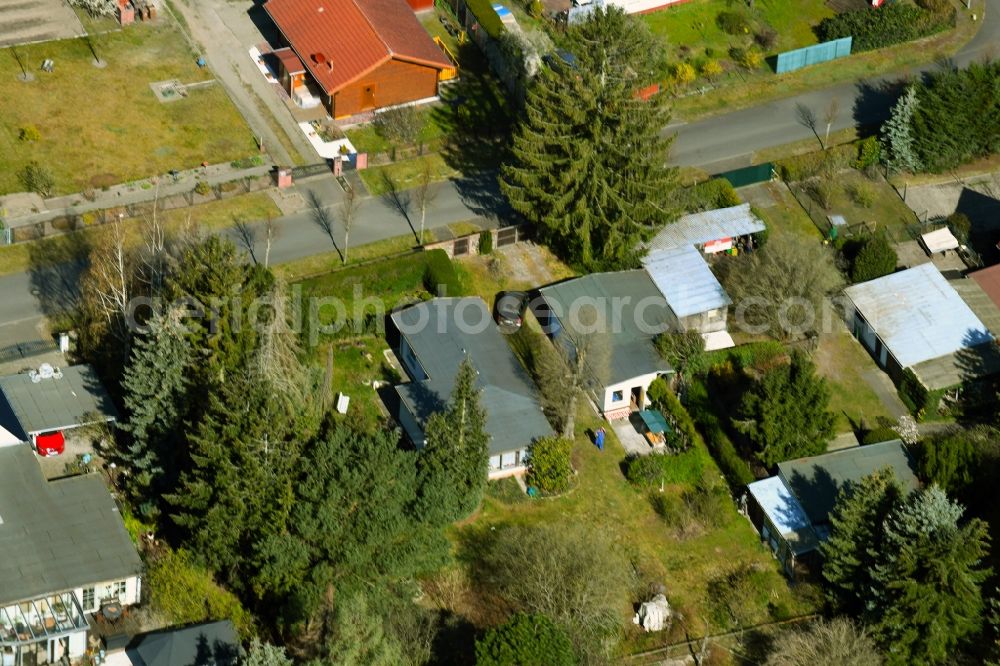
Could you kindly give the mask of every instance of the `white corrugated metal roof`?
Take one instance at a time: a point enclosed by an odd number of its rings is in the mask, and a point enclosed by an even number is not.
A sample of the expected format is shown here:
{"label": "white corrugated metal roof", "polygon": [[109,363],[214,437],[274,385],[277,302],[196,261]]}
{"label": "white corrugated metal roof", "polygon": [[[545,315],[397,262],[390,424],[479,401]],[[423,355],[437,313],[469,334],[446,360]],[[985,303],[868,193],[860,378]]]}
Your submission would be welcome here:
{"label": "white corrugated metal roof", "polygon": [[845,292],[858,310],[904,369],[925,361],[949,355],[961,349],[985,343],[994,337],[932,263],[928,263],[847,288]]}
{"label": "white corrugated metal roof", "polygon": [[746,235],[763,231],[765,227],[764,223],[751,212],[749,203],[737,206],[707,211],[687,215],[672,223],[666,225],[649,244],[649,250],[654,250],[675,248],[687,245],[702,245],[713,240]]}
{"label": "white corrugated metal roof", "polygon": [[680,247],[653,251],[643,260],[643,264],[651,279],[663,295],[671,309],[679,317],[683,317],[725,307],[732,302],[710,269],[701,252],[691,245],[687,245]]}
{"label": "white corrugated metal roof", "polygon": [[817,540],[810,521],[798,501],[792,494],[780,477],[775,476],[750,483],[746,487],[774,526],[797,555],[814,549],[817,545]]}
{"label": "white corrugated metal roof", "polygon": [[922,234],[921,238],[926,248],[932,253],[942,252],[949,250],[957,249],[960,246],[958,241],[949,229],[945,227],[928,233]]}

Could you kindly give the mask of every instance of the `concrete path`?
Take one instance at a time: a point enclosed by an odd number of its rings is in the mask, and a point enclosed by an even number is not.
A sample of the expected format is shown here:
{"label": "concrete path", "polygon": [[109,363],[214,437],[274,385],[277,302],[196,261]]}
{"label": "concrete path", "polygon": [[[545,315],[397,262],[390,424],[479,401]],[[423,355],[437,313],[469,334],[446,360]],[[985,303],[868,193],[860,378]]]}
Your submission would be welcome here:
{"label": "concrete path", "polygon": [[[171,5],[180,15],[182,27],[195,44],[256,136],[263,137],[265,148],[279,164],[291,166],[295,161],[284,147],[265,115],[268,114],[307,163],[319,162],[319,157],[293,120],[290,113],[249,57],[248,49],[254,42],[245,44],[234,31],[244,20],[252,24],[245,12],[255,4],[251,2],[230,3],[214,0],[179,0]],[[230,20],[237,25],[230,27]]]}
{"label": "concrete path", "polygon": [[864,380],[872,389],[894,419],[898,420],[901,416],[909,415],[909,411],[899,397],[895,387],[888,375],[876,368],[868,368],[861,371],[861,375]]}
{"label": "concrete path", "polygon": [[13,228],[48,221],[65,215],[77,215],[92,211],[153,202],[157,198],[192,192],[198,181],[204,181],[213,186],[246,177],[256,178],[268,174],[272,168],[271,163],[246,169],[240,169],[227,163],[177,172],[177,177],[167,174],[146,180],[158,184],[145,189],[134,183],[119,184],[104,190],[94,190],[94,200],[85,199],[80,193],[47,199],[41,202],[42,209],[34,213],[36,198],[13,195],[9,197],[0,197],[0,210],[6,211],[5,224]]}
{"label": "concrete path", "polygon": [[[75,13],[64,0],[0,0],[0,47],[78,37],[85,34],[85,29]],[[36,67],[41,63],[32,63],[31,67]]]}

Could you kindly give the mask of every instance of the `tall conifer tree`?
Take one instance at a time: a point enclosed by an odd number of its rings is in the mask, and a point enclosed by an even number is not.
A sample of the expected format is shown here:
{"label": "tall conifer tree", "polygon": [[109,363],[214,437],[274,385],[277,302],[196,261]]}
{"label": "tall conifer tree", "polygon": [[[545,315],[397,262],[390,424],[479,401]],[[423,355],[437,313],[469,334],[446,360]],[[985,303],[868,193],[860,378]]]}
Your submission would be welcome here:
{"label": "tall conifer tree", "polygon": [[513,139],[512,158],[501,170],[501,188],[514,209],[536,225],[542,238],[566,258],[589,269],[617,269],[635,265],[638,245],[677,216],[672,199],[676,188],[676,174],[667,164],[671,140],[662,134],[669,121],[666,96],[658,93],[643,101],[638,92],[660,80],[663,49],[642,22],[618,9],[598,9],[584,23],[570,27],[565,48],[574,55],[571,63],[558,58],[548,67],[543,67],[528,92],[524,117]]}

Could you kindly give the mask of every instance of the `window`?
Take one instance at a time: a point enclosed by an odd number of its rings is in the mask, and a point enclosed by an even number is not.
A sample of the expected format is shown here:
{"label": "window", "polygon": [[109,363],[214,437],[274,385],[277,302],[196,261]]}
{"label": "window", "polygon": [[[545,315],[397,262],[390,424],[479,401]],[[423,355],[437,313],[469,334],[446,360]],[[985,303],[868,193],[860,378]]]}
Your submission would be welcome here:
{"label": "window", "polygon": [[612,402],[622,402],[624,395],[622,390],[612,392]]}
{"label": "window", "polygon": [[127,589],[127,585],[126,581],[116,581],[113,586],[113,595],[119,597],[120,600],[122,600],[126,594]]}
{"label": "window", "polygon": [[95,610],[95,587],[89,587],[82,590],[81,606],[83,611],[88,612]]}

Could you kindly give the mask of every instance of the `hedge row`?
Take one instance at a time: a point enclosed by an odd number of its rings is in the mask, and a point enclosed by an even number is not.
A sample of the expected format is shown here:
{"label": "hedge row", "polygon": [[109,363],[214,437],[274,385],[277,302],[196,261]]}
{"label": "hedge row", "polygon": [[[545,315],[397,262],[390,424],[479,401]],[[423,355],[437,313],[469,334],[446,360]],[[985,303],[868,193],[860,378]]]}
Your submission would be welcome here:
{"label": "hedge row", "polygon": [[690,383],[687,395],[687,408],[692,418],[700,427],[708,447],[721,471],[733,489],[738,489],[756,480],[748,464],[740,456],[720,421],[712,409],[706,386],[700,380]]}
{"label": "hedge row", "polygon": [[899,397],[918,421],[922,421],[927,415],[935,413],[946,390],[939,390],[929,391],[920,381],[912,370],[908,368],[903,371],[903,375],[898,385],[897,390]]}
{"label": "hedge row", "polygon": [[940,13],[931,12],[911,4],[900,2],[892,2],[877,8],[868,8],[845,12],[825,19],[818,25],[817,32],[822,42],[853,36],[852,52],[858,52],[878,49],[924,37],[954,26],[956,14],[954,9]]}
{"label": "hedge row", "polygon": [[460,296],[466,293],[463,286],[451,260],[445,251],[440,248],[427,251],[425,272],[423,278],[425,288],[434,295],[449,296]]}

